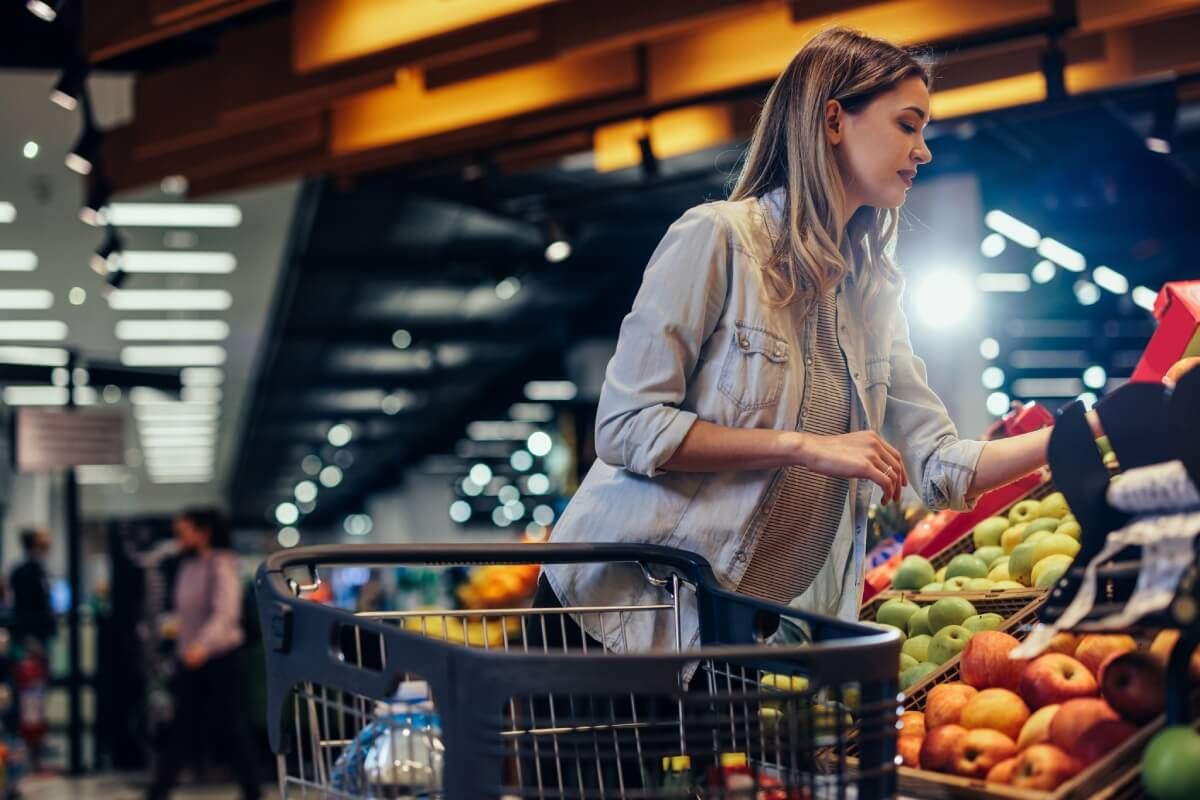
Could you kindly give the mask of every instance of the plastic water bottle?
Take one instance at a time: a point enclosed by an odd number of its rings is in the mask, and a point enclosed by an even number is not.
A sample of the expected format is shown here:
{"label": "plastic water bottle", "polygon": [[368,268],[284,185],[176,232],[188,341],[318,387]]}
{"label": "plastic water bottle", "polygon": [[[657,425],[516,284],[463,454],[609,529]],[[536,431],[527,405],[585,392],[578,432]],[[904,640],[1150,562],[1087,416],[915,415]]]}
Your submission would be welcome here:
{"label": "plastic water bottle", "polygon": [[334,789],[351,795],[392,800],[410,800],[441,797],[444,751],[441,735],[440,719],[433,707],[426,682],[403,682],[391,703],[377,703],[375,720],[361,731],[343,752],[334,766],[331,778]]}

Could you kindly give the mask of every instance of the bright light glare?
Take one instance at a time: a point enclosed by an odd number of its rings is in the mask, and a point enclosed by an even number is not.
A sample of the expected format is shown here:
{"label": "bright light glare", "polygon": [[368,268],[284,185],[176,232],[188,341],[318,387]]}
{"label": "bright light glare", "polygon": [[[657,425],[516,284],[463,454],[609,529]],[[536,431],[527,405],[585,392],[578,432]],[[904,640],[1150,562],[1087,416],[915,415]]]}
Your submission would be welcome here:
{"label": "bright light glare", "polygon": [[1157,292],[1144,286],[1138,286],[1133,289],[1132,296],[1133,302],[1140,307],[1148,311],[1153,311],[1157,296]]}
{"label": "bright light glare", "polygon": [[1107,374],[1104,368],[1099,365],[1091,365],[1083,373],[1083,381],[1086,386],[1092,389],[1099,389],[1103,387],[1107,380]]}
{"label": "bright light glare", "polygon": [[982,383],[985,388],[990,389],[998,389],[1004,384],[1005,376],[1003,370],[998,367],[991,366],[985,369],[982,374]]}
{"label": "bright light glare", "polygon": [[996,416],[1002,416],[1007,413],[1010,408],[1011,404],[1009,396],[1002,392],[993,392],[987,397],[986,405],[988,412]]}
{"label": "bright light glare", "polygon": [[236,227],[242,223],[242,212],[238,206],[230,204],[174,203],[130,203],[117,202],[109,204],[108,223],[120,227]]}
{"label": "bright light glare", "polygon": [[342,447],[349,443],[353,437],[353,432],[350,426],[344,423],[339,423],[332,426],[328,431],[327,438],[330,444],[335,447]]}
{"label": "bright light glare", "polygon": [[981,355],[986,359],[991,360],[997,358],[1000,351],[1000,347],[998,341],[993,338],[989,337],[981,340],[979,349]]}
{"label": "bright light glare", "polygon": [[1039,284],[1044,284],[1053,279],[1057,271],[1057,267],[1051,261],[1043,259],[1032,269],[1032,277],[1035,282]]}
{"label": "bright light glare", "polygon": [[1006,239],[998,233],[992,233],[985,237],[981,243],[980,250],[983,255],[988,258],[995,258],[1002,254],[1006,248]]}
{"label": "bright light glare", "polygon": [[1081,253],[1052,238],[1048,237],[1042,239],[1038,245],[1037,251],[1042,257],[1050,260],[1066,269],[1076,272],[1082,272],[1086,267],[1086,259]]}
{"label": "bright light glare", "polygon": [[451,504],[449,511],[450,518],[457,523],[465,523],[470,519],[472,512],[471,507],[466,501],[458,500]]}
{"label": "bright light glare", "polygon": [[986,292],[1024,292],[1029,290],[1031,286],[1030,277],[1022,273],[984,273],[978,276],[977,283],[979,290]]}
{"label": "bright light glare", "polygon": [[917,315],[925,325],[931,328],[940,329],[950,328],[962,322],[967,316],[974,305],[976,296],[970,281],[959,271],[944,269],[927,272],[920,280],[914,293],[914,301]]}
{"label": "bright light glare", "polygon": [[1095,304],[1100,300],[1101,294],[1100,290],[1095,284],[1083,279],[1079,279],[1074,286],[1074,290],[1077,300],[1081,305],[1088,306]]}
{"label": "bright light glare", "polygon": [[299,518],[299,510],[296,505],[290,502],[282,502],[275,509],[275,519],[282,525],[289,526],[294,524]]}
{"label": "bright light glare", "polygon": [[486,464],[478,463],[471,467],[469,474],[470,479],[476,484],[481,487],[486,486],[491,480],[493,475],[492,471]]}
{"label": "bright light glare", "polygon": [[1041,238],[1037,230],[1012,216],[1000,210],[993,210],[986,213],[984,221],[986,226],[1016,243],[1026,247],[1032,248],[1037,246]]}
{"label": "bright light glare", "polygon": [[541,431],[537,431],[529,436],[526,444],[529,451],[535,456],[545,456],[552,450],[552,441],[549,435]]}
{"label": "bright light glare", "polygon": [[1092,278],[1095,284],[1115,294],[1123,294],[1129,291],[1129,284],[1128,280],[1124,275],[1113,269],[1107,266],[1098,266],[1093,272]]}

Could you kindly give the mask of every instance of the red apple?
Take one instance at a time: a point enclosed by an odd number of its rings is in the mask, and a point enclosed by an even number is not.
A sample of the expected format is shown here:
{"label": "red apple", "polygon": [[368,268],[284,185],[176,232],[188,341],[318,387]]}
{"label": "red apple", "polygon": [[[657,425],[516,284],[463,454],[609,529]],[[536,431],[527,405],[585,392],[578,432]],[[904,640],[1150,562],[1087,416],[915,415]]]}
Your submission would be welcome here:
{"label": "red apple", "polygon": [[1011,785],[1018,788],[1051,791],[1079,772],[1080,766],[1075,759],[1057,747],[1047,744],[1038,744],[1030,747],[1019,754]]}
{"label": "red apple", "polygon": [[967,730],[961,726],[950,724],[931,729],[924,738],[919,753],[919,761],[922,769],[944,772],[954,772],[963,742],[967,734]]}
{"label": "red apple", "polygon": [[900,735],[897,740],[897,752],[902,758],[903,765],[914,768],[920,768],[920,752],[922,748],[924,737],[913,735]]}
{"label": "red apple", "polygon": [[958,749],[958,758],[954,770],[957,775],[973,778],[984,778],[992,768],[1001,762],[1016,755],[1018,750],[1012,739],[997,731],[986,729],[969,730]]}
{"label": "red apple", "polygon": [[1023,750],[1027,747],[1036,744],[1049,742],[1050,736],[1049,732],[1051,721],[1061,706],[1054,704],[1042,708],[1033,713],[1023,727],[1017,739],[1018,747]]}
{"label": "red apple", "polygon": [[958,724],[962,710],[977,693],[975,688],[956,682],[936,685],[929,690],[926,698],[925,717],[926,730],[931,730],[947,724]]}
{"label": "red apple", "polygon": [[1097,694],[1098,686],[1091,672],[1074,658],[1061,654],[1044,654],[1033,661],[1024,669],[1019,684],[1019,693],[1033,710],[1050,704],[1061,703],[1077,697],[1090,697]]}
{"label": "red apple", "polygon": [[1071,751],[1077,741],[1094,725],[1103,720],[1116,720],[1120,717],[1104,700],[1097,698],[1074,698],[1063,703],[1053,718],[1050,725],[1050,743],[1067,752]]}
{"label": "red apple", "polygon": [[983,690],[968,702],[961,712],[960,724],[970,730],[986,728],[1000,732],[1014,741],[1021,732],[1023,726],[1030,717],[1030,711],[1019,695],[1006,689],[994,688]]}
{"label": "red apple", "polygon": [[1138,728],[1130,722],[1120,719],[1111,720],[1107,719],[1098,722],[1087,728],[1083,735],[1075,741],[1069,752],[1084,768],[1108,755],[1127,739],[1137,733]]}
{"label": "red apple", "polygon": [[1116,712],[1125,718],[1139,723],[1149,721],[1163,712],[1165,708],[1165,667],[1158,659],[1146,652],[1134,651],[1114,653],[1102,664],[1099,678],[1102,694]]}
{"label": "red apple", "polygon": [[1125,634],[1086,634],[1079,640],[1074,657],[1095,675],[1099,675],[1101,665],[1110,654],[1132,651],[1137,649],[1137,644],[1133,637]]}
{"label": "red apple", "polygon": [[1015,756],[1004,760],[992,767],[987,774],[986,781],[990,783],[1008,784],[1012,781],[1019,757]]}
{"label": "red apple", "polygon": [[1075,635],[1069,632],[1064,631],[1055,634],[1048,646],[1046,652],[1049,653],[1059,653],[1074,657],[1076,648],[1078,641]]}
{"label": "red apple", "polygon": [[1009,659],[1009,652],[1020,644],[1018,640],[1005,632],[984,630],[972,636],[962,654],[960,661],[960,672],[963,682],[978,689],[1001,688],[1016,691],[1019,684],[1020,676],[1028,661]]}
{"label": "red apple", "polygon": [[923,737],[926,732],[925,717],[924,713],[917,711],[905,711],[900,718],[901,725],[899,733],[900,736],[912,736]]}

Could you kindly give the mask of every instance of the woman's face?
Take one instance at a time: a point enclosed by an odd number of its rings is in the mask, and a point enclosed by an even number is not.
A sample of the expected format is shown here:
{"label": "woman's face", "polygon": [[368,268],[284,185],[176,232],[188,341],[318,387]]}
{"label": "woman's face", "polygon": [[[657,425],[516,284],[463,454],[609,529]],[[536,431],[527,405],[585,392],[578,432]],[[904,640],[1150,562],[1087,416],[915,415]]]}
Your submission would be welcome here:
{"label": "woman's face", "polygon": [[899,208],[903,203],[919,166],[933,159],[924,139],[924,128],[929,122],[929,92],[920,77],[909,77],[888,92],[878,96],[858,113],[847,113],[835,99],[828,102],[826,108],[826,128],[845,184],[850,214],[863,205],[879,208]]}
{"label": "woman's face", "polygon": [[174,523],[174,530],[177,541],[183,550],[190,552],[195,551],[207,545],[209,538],[208,533],[195,525],[188,519],[182,517],[176,519]]}

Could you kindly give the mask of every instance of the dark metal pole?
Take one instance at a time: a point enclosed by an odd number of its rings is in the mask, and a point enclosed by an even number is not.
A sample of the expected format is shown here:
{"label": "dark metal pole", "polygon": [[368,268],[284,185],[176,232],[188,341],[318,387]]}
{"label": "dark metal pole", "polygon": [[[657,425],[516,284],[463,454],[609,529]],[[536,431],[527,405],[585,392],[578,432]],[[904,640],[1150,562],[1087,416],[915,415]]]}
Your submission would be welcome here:
{"label": "dark metal pole", "polygon": [[[83,681],[81,661],[80,618],[79,609],[83,599],[78,487],[74,469],[67,468],[64,475],[65,519],[67,538],[68,578],[70,602],[67,613],[68,617],[69,673],[68,681],[69,703],[69,774],[78,775],[84,773],[82,744],[83,734],[82,705],[82,689]],[[69,354],[67,365],[68,375],[66,409],[74,409],[76,355],[73,351]]]}

